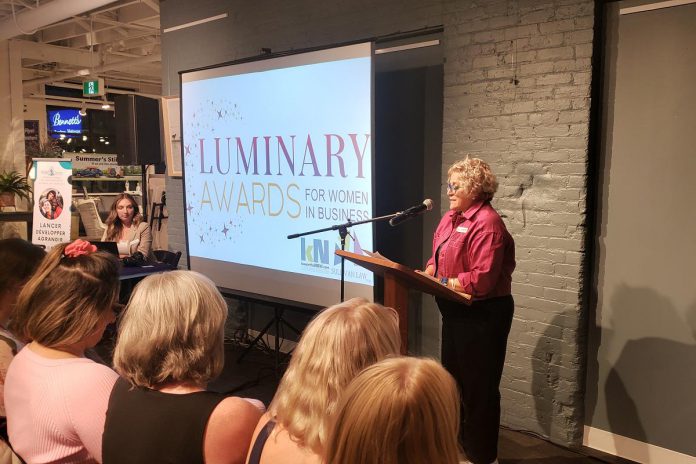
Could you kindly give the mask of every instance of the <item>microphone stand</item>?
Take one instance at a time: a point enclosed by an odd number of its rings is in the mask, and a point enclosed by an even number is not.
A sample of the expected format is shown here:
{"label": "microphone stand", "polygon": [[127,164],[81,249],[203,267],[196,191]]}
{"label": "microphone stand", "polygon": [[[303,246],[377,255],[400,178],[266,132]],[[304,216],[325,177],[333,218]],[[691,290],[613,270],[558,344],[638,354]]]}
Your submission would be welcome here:
{"label": "microphone stand", "polygon": [[[339,233],[341,245],[341,250],[345,252],[345,240],[348,233],[348,228],[358,225],[380,221],[388,220],[402,213],[401,211],[396,213],[369,219],[357,222],[353,222],[349,220],[346,223],[334,225],[329,227],[288,235],[286,239],[292,239],[308,235],[329,231],[337,230]],[[345,290],[344,258],[342,255],[341,260],[340,296],[340,301],[344,302]]]}

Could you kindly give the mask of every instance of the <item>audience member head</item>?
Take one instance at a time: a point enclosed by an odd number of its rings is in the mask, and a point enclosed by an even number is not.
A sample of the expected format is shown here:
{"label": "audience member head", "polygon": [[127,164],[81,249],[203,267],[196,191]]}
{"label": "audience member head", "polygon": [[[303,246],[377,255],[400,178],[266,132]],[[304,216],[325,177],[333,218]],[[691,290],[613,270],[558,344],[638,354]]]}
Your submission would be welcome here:
{"label": "audience member head", "polygon": [[327,422],[334,409],[345,386],[364,368],[388,356],[399,354],[400,340],[397,314],[394,310],[361,298],[355,298],[323,310],[308,324],[293,354],[291,361],[269,408],[272,417],[286,429],[299,446],[308,448],[317,454],[322,454],[327,434]]}
{"label": "audience member head", "polygon": [[382,360],[365,369],[348,385],[334,415],[325,454],[326,461],[335,464],[415,464],[428,463],[457,464],[459,460],[458,437],[459,415],[459,397],[455,381],[439,363],[433,360],[403,357]]}
{"label": "audience member head", "polygon": [[138,204],[133,196],[125,192],[117,195],[111,206],[109,214],[105,222],[107,229],[107,240],[114,241],[118,239],[125,222],[129,227],[131,224],[138,225],[143,219]]}
{"label": "audience member head", "polygon": [[224,364],[224,327],[227,314],[227,305],[212,281],[200,273],[189,271],[174,271],[149,276],[137,285],[120,322],[119,332],[113,360],[116,371],[133,385],[155,389],[162,386],[185,385],[203,386],[220,374]]}
{"label": "audience member head", "polygon": [[15,315],[11,325],[18,335],[47,347],[70,352],[81,351],[94,345],[102,338],[104,327],[114,320],[113,307],[117,304],[119,288],[118,261],[110,254],[96,251],[96,246],[80,239],[71,243],[57,245],[47,255],[24,287],[18,298]]}
{"label": "audience member head", "polygon": [[22,287],[36,269],[46,254],[44,250],[24,240],[16,238],[0,240],[0,282],[0,325],[5,326],[10,316]]}

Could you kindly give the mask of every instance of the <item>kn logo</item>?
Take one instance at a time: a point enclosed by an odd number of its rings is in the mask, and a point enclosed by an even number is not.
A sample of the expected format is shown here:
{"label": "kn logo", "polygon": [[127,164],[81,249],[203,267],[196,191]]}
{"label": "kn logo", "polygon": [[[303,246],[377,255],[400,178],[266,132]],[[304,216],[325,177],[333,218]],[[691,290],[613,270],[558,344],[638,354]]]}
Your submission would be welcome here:
{"label": "kn logo", "polygon": [[329,265],[329,240],[313,239],[305,239],[303,236],[300,241],[301,245],[301,259],[303,263],[312,264],[320,264]]}
{"label": "kn logo", "polygon": [[[333,265],[340,264],[340,257],[334,254],[333,251],[341,249],[340,243],[334,243],[333,250],[330,246],[330,240],[312,239],[301,237],[300,244],[301,260],[303,264],[318,266],[329,266],[331,259],[331,255],[333,255]],[[359,254],[363,253],[356,235],[347,235],[345,249]]]}

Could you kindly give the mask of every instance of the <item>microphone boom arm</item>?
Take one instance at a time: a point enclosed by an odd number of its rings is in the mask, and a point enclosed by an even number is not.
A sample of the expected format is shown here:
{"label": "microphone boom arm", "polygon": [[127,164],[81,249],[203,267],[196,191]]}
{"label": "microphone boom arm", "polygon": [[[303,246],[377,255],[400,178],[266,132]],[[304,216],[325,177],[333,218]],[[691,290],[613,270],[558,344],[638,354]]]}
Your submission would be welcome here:
{"label": "microphone boom arm", "polygon": [[304,236],[323,232],[328,231],[338,230],[340,232],[341,229],[372,222],[376,222],[384,220],[388,220],[402,213],[403,212],[399,212],[392,214],[368,219],[361,221],[356,222],[348,221],[346,223],[335,225],[328,227],[305,232],[288,235],[286,239],[292,239]]}

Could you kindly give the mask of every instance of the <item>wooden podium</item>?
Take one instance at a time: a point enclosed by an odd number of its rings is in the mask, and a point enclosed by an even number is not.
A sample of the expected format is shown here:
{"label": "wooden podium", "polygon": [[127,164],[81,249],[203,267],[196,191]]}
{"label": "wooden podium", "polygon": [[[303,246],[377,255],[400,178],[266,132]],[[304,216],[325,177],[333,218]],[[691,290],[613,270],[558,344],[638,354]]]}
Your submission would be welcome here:
{"label": "wooden podium", "polygon": [[408,291],[412,289],[438,297],[469,305],[472,296],[449,289],[436,279],[418,272],[406,266],[382,257],[361,255],[341,250],[336,250],[336,254],[384,278],[384,305],[395,309],[399,316],[399,326],[401,338],[401,354],[406,354],[408,343]]}

